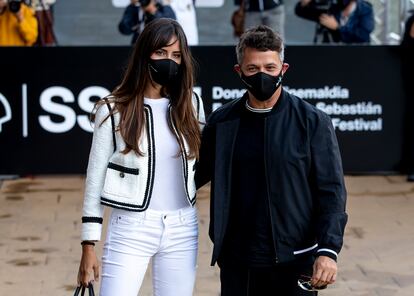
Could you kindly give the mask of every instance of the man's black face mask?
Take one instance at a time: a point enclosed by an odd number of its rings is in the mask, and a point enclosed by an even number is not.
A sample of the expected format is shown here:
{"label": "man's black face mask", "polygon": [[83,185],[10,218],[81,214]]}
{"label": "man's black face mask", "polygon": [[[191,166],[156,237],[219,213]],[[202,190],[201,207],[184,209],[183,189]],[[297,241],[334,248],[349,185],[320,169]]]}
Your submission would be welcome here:
{"label": "man's black face mask", "polygon": [[248,90],[252,93],[257,100],[261,101],[265,101],[271,98],[272,96],[281,85],[283,76],[282,69],[277,76],[273,76],[263,72],[259,72],[251,76],[247,76],[242,73],[241,78],[243,82],[246,86]]}

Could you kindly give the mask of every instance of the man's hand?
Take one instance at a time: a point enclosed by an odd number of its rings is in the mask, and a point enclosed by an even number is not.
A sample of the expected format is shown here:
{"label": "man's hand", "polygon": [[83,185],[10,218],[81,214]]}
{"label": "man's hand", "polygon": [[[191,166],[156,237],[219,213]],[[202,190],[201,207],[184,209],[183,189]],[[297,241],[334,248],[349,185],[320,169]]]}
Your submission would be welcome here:
{"label": "man's hand", "polygon": [[320,24],[331,30],[336,30],[339,28],[339,24],[334,16],[326,14],[321,14],[320,19],[319,17]]}
{"label": "man's hand", "polygon": [[332,259],[326,256],[319,256],[315,261],[313,267],[313,274],[311,282],[312,286],[319,287],[334,283],[336,279],[337,273],[337,263]]}

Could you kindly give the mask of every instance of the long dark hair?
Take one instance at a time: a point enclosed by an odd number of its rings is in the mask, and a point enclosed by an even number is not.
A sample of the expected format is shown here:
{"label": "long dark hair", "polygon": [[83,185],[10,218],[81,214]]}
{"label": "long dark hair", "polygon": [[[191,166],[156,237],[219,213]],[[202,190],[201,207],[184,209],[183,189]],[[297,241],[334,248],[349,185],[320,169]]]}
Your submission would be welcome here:
{"label": "long dark hair", "polygon": [[[188,144],[189,150],[187,157],[192,158],[198,158],[198,153],[200,146],[200,131],[192,103],[192,91],[194,82],[193,73],[194,62],[188,46],[184,32],[181,26],[175,21],[171,19],[161,18],[150,22],[144,29],[137,39],[125,73],[122,82],[107,98],[116,104],[111,113],[120,112],[120,122],[118,128],[126,144],[125,154],[132,150],[142,156],[143,154],[139,147],[139,142],[145,125],[144,108],[144,92],[147,85],[152,82],[149,70],[149,60],[152,53],[158,49],[170,45],[170,41],[175,37],[179,41],[181,54],[180,75],[179,83],[175,83],[168,87],[162,87],[161,92],[161,96],[169,95],[172,111],[172,120],[177,130],[179,136],[178,140],[182,148],[184,139]],[[100,99],[97,104],[98,107],[106,102]]]}

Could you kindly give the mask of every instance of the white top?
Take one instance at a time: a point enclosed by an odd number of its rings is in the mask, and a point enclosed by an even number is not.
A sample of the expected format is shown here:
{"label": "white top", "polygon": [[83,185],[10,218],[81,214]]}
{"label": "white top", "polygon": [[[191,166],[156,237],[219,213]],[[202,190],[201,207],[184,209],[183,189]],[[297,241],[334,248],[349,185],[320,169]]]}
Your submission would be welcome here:
{"label": "white top", "polygon": [[173,211],[190,206],[186,198],[185,188],[183,174],[182,159],[179,153],[180,149],[178,142],[175,135],[171,130],[168,124],[168,111],[169,99],[165,98],[155,99],[144,98],[144,103],[150,106],[152,110],[154,121],[155,158],[155,166],[154,185],[150,202],[149,208],[158,211]]}
{"label": "white top", "polygon": [[271,111],[272,111],[273,107],[273,106],[269,108],[263,108],[265,109],[251,107],[248,103],[248,100],[246,100],[245,106],[247,110],[248,110],[255,113],[267,113]]}
{"label": "white top", "polygon": [[351,2],[351,7],[348,15],[347,16],[343,15],[343,12],[341,15],[340,20],[340,24],[341,26],[345,26],[348,21],[350,17],[355,11],[357,7],[357,5],[354,1],[352,4]]}

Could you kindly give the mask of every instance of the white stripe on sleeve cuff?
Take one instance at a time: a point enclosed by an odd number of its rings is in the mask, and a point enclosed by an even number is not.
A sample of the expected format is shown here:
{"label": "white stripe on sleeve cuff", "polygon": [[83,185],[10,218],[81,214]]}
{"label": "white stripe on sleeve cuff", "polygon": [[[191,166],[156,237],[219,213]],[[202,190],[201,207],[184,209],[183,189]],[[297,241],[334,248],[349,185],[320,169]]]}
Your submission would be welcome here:
{"label": "white stripe on sleeve cuff", "polygon": [[338,256],[337,252],[334,251],[330,249],[324,248],[317,250],[317,253],[322,252],[328,252],[334,254],[337,258]]}

